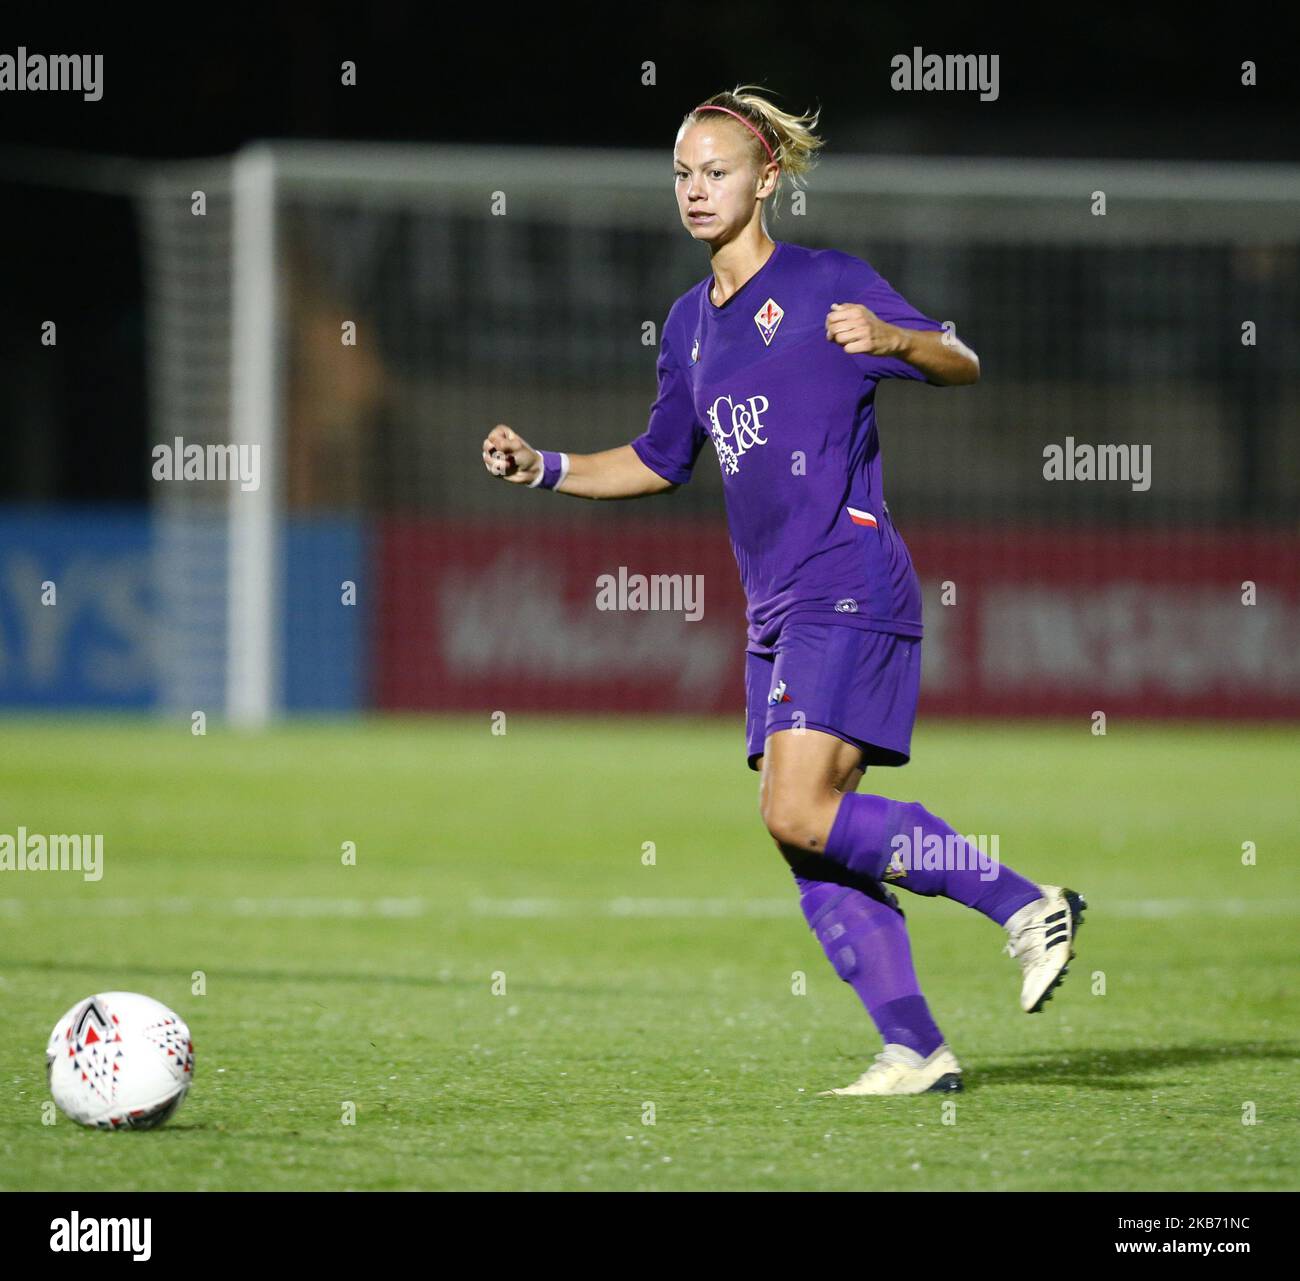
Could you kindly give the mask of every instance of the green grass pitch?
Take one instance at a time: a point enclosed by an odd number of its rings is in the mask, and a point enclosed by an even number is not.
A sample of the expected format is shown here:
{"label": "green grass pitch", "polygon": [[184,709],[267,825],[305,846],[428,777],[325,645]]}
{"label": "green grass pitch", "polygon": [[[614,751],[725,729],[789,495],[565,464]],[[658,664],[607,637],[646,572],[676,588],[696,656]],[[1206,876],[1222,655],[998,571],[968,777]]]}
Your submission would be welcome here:
{"label": "green grass pitch", "polygon": [[[1070,975],[1041,1015],[1019,1012],[1018,969],[994,924],[948,901],[901,894],[924,991],[967,1076],[964,1094],[883,1100],[813,1097],[854,1078],[880,1048],[873,1026],[806,929],[788,871],[758,822],[756,777],[744,768],[739,723],[511,717],[499,736],[486,717],[295,723],[261,737],[127,719],[5,720],[0,741],[0,831],[103,832],[106,873],[94,884],[73,873],[0,872],[0,1187],[7,1189],[1295,1189],[1300,1183],[1297,801],[1300,755],[1294,727],[1199,726],[1065,725],[921,723],[908,768],[872,771],[863,787],[924,803],[965,833],[998,834],[1002,859],[1030,876],[1082,890],[1091,904]],[[57,1017],[82,996],[111,988],[145,991],[188,1019],[198,1054],[194,1088],[174,1120],[159,1132],[106,1134],[44,1121],[44,1042]]]}

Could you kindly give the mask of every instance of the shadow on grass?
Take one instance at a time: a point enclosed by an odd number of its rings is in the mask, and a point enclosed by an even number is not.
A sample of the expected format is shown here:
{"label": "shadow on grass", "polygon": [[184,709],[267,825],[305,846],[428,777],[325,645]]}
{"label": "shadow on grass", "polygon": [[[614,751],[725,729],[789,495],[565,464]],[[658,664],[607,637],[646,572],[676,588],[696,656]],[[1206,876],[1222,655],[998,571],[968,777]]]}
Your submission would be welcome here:
{"label": "shadow on grass", "polygon": [[[1300,1056],[1300,1041],[1244,1041],[1240,1042],[1200,1042],[1144,1049],[1120,1045],[1104,1048],[1072,1049],[1057,1053],[1033,1052],[967,1067],[966,1091],[1009,1085],[1076,1086],[1115,1091],[1147,1090],[1197,1084],[1190,1072],[1211,1065],[1242,1061],[1293,1060]],[[1157,1077],[1136,1076],[1141,1073],[1160,1073]]]}

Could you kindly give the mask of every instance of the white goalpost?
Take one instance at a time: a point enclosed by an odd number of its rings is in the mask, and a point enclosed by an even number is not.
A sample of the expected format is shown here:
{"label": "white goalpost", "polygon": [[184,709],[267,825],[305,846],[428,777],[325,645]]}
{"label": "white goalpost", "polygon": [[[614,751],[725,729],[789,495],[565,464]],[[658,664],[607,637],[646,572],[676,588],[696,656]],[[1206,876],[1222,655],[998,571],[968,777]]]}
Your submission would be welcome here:
{"label": "white goalpost", "polygon": [[280,576],[280,518],[283,488],[282,413],[279,385],[280,336],[277,322],[276,165],[273,149],[264,145],[244,149],[234,160],[231,289],[231,387],[230,438],[238,449],[260,450],[260,488],[248,491],[229,485],[229,544],[227,574],[227,661],[225,709],[230,722],[247,728],[266,724],[279,706],[278,587]]}

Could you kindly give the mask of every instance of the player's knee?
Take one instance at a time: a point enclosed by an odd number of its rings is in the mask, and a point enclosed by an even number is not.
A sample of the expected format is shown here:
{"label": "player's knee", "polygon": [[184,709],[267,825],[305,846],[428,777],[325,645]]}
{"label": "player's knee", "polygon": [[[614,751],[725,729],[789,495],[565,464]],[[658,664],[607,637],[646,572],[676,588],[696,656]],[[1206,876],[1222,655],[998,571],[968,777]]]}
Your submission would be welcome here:
{"label": "player's knee", "polygon": [[769,833],[778,846],[788,846],[800,849],[817,849],[812,835],[815,825],[814,808],[801,798],[769,794],[763,798],[761,809],[763,821]]}

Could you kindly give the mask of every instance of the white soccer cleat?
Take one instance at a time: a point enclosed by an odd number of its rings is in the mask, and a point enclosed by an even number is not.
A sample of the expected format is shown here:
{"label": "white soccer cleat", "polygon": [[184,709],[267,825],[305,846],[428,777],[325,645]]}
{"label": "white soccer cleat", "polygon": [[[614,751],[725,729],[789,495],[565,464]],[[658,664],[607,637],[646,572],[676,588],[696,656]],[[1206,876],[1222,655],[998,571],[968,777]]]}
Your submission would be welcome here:
{"label": "white soccer cleat", "polygon": [[1010,937],[1004,951],[1019,960],[1023,978],[1020,1002],[1025,1013],[1039,1012],[1068,971],[1068,962],[1075,956],[1074,941],[1087,905],[1084,897],[1069,889],[1042,884],[1043,897],[1021,908],[1004,925]]}
{"label": "white soccer cleat", "polygon": [[943,1043],[926,1059],[909,1047],[897,1043],[886,1045],[882,1053],[876,1055],[872,1066],[854,1083],[846,1087],[819,1092],[819,1097],[834,1096],[864,1096],[913,1095],[928,1092],[954,1092],[962,1090],[962,1070],[949,1048]]}

